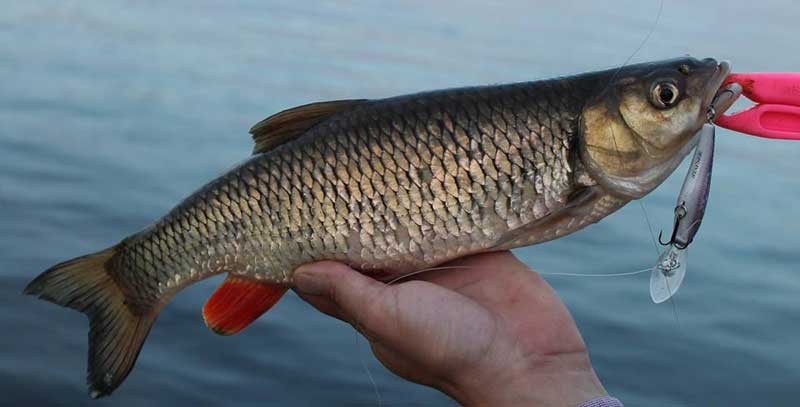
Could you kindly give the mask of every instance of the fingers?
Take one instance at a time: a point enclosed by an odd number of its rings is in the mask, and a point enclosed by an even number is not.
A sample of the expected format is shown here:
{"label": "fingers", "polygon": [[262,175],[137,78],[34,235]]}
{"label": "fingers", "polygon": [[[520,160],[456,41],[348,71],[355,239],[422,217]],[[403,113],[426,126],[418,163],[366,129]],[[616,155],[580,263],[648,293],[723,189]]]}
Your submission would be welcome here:
{"label": "fingers", "polygon": [[430,282],[456,291],[473,298],[485,295],[487,291],[502,292],[511,287],[517,286],[523,282],[528,284],[530,280],[542,280],[529,267],[520,261],[510,251],[500,251],[469,256],[452,261],[443,265],[441,270],[435,270],[421,274],[418,279]]}
{"label": "fingers", "polygon": [[381,327],[375,327],[381,323],[368,317],[378,310],[385,310],[387,292],[390,288],[385,284],[363,275],[340,262],[322,261],[301,266],[294,273],[295,289],[301,297],[319,310],[327,314],[350,323],[362,333],[373,332]]}
{"label": "fingers", "polygon": [[323,296],[317,295],[304,294],[295,289],[295,291],[299,297],[311,305],[319,311],[329,316],[342,320],[344,319],[340,312],[339,307],[332,301],[328,298]]}

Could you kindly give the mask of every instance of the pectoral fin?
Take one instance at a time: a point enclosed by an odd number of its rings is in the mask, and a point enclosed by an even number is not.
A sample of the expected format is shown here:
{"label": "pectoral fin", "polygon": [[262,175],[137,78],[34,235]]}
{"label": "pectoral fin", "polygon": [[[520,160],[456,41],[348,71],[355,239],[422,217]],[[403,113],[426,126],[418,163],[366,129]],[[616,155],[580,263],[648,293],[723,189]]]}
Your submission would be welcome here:
{"label": "pectoral fin", "polygon": [[495,244],[492,250],[507,250],[518,247],[528,245],[534,242],[542,241],[540,235],[542,230],[554,230],[558,229],[558,225],[564,225],[570,222],[573,218],[589,216],[588,214],[591,210],[594,204],[600,200],[604,196],[600,190],[596,187],[586,187],[575,191],[568,197],[566,202],[563,207],[559,208],[540,218],[517,228],[511,230],[501,237]]}
{"label": "pectoral fin", "polygon": [[270,308],[281,298],[289,288],[281,285],[264,283],[232,275],[229,275],[223,283],[212,295],[203,307],[203,315],[206,325],[217,334],[224,335],[234,335],[249,325]]}

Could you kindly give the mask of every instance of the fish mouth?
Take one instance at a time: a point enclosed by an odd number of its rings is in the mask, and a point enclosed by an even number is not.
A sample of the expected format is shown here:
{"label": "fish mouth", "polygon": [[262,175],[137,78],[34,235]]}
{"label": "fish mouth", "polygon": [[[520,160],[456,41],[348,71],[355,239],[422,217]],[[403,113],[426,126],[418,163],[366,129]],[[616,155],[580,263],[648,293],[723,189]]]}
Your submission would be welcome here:
{"label": "fish mouth", "polygon": [[706,98],[704,101],[704,106],[712,106],[713,101],[723,84],[725,80],[729,75],[731,71],[731,65],[728,61],[724,61],[717,62],[712,60],[716,65],[716,70],[712,75],[705,90]]}

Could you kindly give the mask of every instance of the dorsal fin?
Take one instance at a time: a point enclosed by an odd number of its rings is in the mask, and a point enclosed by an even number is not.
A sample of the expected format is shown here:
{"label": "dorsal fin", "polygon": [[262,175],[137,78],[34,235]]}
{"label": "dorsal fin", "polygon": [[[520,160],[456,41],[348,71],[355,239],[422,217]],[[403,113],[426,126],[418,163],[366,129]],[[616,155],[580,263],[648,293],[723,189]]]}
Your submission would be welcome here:
{"label": "dorsal fin", "polygon": [[298,136],[331,114],[362,103],[367,99],[350,99],[312,103],[284,110],[261,121],[252,127],[250,131],[255,143],[253,154],[263,153]]}

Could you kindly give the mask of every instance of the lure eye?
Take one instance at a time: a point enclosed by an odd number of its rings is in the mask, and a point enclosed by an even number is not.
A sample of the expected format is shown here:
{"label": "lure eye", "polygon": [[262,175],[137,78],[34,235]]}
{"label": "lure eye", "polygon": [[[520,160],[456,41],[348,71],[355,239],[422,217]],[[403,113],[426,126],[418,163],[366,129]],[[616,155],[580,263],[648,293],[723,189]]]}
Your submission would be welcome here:
{"label": "lure eye", "polygon": [[680,92],[677,86],[671,82],[664,81],[656,84],[651,91],[651,101],[655,107],[662,109],[666,109],[675,105],[679,98]]}

